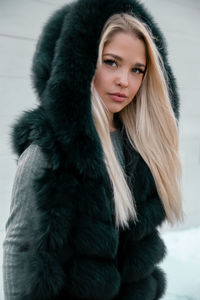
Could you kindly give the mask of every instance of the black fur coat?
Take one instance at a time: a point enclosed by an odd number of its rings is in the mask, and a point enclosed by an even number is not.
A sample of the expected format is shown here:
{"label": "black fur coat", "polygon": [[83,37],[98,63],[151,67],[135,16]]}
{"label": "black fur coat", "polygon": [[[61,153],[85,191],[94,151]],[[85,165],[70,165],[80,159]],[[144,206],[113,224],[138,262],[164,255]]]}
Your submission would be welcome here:
{"label": "black fur coat", "polygon": [[154,180],[148,167],[138,152],[132,149],[121,124],[123,136],[123,146],[130,189],[134,193],[139,221],[135,224],[130,222],[130,229],[117,231],[115,227],[111,186],[103,159],[103,151],[92,119],[90,101],[90,83],[94,74],[96,65],[98,42],[103,25],[112,14],[119,12],[132,12],[148,24],[156,38],[157,46],[163,58],[169,78],[169,88],[173,109],[177,120],[179,115],[179,103],[175,80],[167,59],[166,46],[163,36],[151,16],[137,0],[80,0],[63,7],[54,13],[45,25],[36,48],[32,69],[34,88],[40,101],[38,107],[24,113],[13,126],[12,143],[14,151],[19,155],[33,142],[40,146],[48,159],[49,165],[42,176],[35,181],[37,213],[35,217],[35,227],[28,228],[18,259],[23,269],[18,279],[21,283],[21,300],[65,300],[69,299],[100,300],[159,300],[166,290],[166,275],[157,265],[165,257],[166,249],[157,228],[167,218],[157,193]]}

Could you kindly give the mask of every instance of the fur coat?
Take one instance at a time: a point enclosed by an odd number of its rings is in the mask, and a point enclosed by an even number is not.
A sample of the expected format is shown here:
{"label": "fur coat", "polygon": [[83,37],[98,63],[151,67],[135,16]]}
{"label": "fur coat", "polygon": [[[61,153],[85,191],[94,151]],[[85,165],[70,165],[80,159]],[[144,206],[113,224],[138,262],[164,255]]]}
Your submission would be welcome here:
{"label": "fur coat", "polygon": [[160,299],[166,290],[166,275],[157,264],[162,261],[166,253],[166,248],[158,232],[158,228],[166,218],[165,212],[158,196],[154,180],[148,167],[138,152],[131,147],[121,123],[121,131],[123,135],[123,145],[128,183],[135,198],[138,217],[139,221],[135,224],[130,222],[129,229],[116,231],[115,224],[112,190],[103,157],[103,152],[100,141],[92,119],[90,101],[90,85],[96,66],[98,42],[103,25],[112,14],[119,12],[132,12],[148,24],[156,38],[156,44],[162,56],[169,78],[169,90],[173,109],[177,120],[179,115],[179,103],[175,79],[168,63],[165,41],[161,32],[152,17],[142,4],[135,0],[79,0],[61,8],[52,15],[44,26],[37,45],[32,64],[32,76],[33,84],[39,103],[37,107],[22,114],[12,127],[12,148],[18,156],[32,143],[38,144],[48,159],[49,165],[35,182],[35,190],[37,210],[34,227],[28,228],[21,247],[18,259],[23,269],[18,279],[21,285],[21,300],[64,300],[68,299],[101,300],[153,300]]}

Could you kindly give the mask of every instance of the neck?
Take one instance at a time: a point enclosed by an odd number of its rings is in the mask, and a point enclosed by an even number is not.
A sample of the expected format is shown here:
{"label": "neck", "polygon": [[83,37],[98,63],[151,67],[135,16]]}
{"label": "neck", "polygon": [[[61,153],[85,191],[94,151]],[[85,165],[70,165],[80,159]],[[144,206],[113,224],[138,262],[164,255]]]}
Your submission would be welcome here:
{"label": "neck", "polygon": [[117,129],[114,121],[114,114],[110,112],[109,111],[108,118],[109,124],[109,128],[110,132],[115,131]]}
{"label": "neck", "polygon": [[112,132],[116,130],[117,130],[117,128],[112,126],[112,128],[110,125],[109,130],[110,128],[110,132]]}

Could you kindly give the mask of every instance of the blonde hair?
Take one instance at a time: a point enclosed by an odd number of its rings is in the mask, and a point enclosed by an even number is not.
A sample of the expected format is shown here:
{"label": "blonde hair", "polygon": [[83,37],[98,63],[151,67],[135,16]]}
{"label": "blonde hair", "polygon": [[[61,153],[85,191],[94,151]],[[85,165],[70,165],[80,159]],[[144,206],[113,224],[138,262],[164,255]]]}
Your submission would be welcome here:
{"label": "blonde hair", "polygon": [[[105,24],[101,34],[98,52],[97,69],[102,63],[102,54],[104,46],[108,43],[117,32],[124,32],[136,35],[139,39],[143,40],[146,48],[147,58],[147,65],[146,72],[139,90],[133,101],[118,113],[123,124],[130,143],[140,154],[149,167],[154,178],[158,194],[162,202],[168,222],[173,225],[175,220],[182,221],[183,219],[181,187],[181,179],[182,169],[179,157],[179,140],[177,122],[171,104],[169,97],[167,76],[161,56],[154,42],[154,38],[149,28],[143,23],[132,15],[125,13],[120,13],[110,17]],[[137,223],[137,215],[134,198],[127,184],[125,172],[116,158],[110,135],[107,109],[98,94],[94,86],[93,79],[91,85],[92,114],[97,131],[100,138],[105,156],[104,157],[107,169],[113,188],[116,223],[116,227],[128,227],[129,218]]]}

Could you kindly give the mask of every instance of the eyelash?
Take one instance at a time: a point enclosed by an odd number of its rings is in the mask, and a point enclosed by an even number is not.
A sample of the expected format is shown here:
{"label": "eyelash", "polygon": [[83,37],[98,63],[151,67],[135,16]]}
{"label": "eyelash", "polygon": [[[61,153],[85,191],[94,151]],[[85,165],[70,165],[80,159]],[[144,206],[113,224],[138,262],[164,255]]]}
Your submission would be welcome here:
{"label": "eyelash", "polygon": [[[112,65],[110,64],[115,63],[117,66],[117,62],[114,60],[110,59],[106,59],[105,61],[104,59],[104,63],[107,63],[105,64]],[[134,68],[131,70],[138,71],[139,71],[139,74],[144,74],[144,70],[143,70],[139,68]],[[138,74],[137,72],[136,74]]]}

